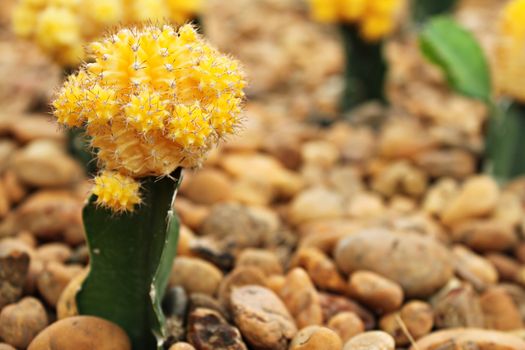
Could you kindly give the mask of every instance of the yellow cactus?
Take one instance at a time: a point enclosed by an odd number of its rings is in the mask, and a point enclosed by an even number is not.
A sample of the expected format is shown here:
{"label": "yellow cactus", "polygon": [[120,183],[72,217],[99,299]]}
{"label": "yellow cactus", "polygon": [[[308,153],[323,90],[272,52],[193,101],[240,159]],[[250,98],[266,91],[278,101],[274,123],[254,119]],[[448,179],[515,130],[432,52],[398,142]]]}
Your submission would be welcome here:
{"label": "yellow cactus", "polygon": [[504,7],[499,19],[500,34],[496,50],[496,60],[495,71],[496,85],[499,93],[508,95],[525,103],[525,0],[513,0]]}
{"label": "yellow cactus", "polygon": [[105,31],[119,24],[129,25],[145,21],[163,21],[167,20],[177,24],[181,24],[193,18],[201,10],[202,0],[19,0],[13,12],[12,22],[15,33],[21,37],[33,40],[59,63],[68,66],[74,66],[78,64],[85,58],[83,48],[86,42],[96,39]]}
{"label": "yellow cactus", "polygon": [[369,42],[374,42],[380,40],[393,32],[396,28],[400,13],[406,4],[406,0],[310,0],[310,11],[313,18],[320,22],[326,22],[333,23],[337,22],[350,23],[354,23],[357,27],[362,37]]}
{"label": "yellow cactus", "polygon": [[141,202],[139,192],[140,184],[132,178],[124,176],[118,173],[105,171],[94,179],[94,186],[92,191],[97,197],[96,204],[102,207],[112,210],[116,212],[133,211],[134,207]]}
{"label": "yellow cactus", "polygon": [[59,123],[67,127],[85,127],[97,154],[101,168],[134,178],[149,176],[167,176],[178,167],[196,167],[201,164],[208,151],[228,135],[234,133],[239,122],[245,82],[243,73],[236,61],[220,53],[203,40],[189,23],[176,30],[170,26],[157,27],[153,25],[140,28],[123,29],[105,39],[90,45],[93,56],[92,63],[84,65],[78,73],[69,77],[53,103],[55,115]]}

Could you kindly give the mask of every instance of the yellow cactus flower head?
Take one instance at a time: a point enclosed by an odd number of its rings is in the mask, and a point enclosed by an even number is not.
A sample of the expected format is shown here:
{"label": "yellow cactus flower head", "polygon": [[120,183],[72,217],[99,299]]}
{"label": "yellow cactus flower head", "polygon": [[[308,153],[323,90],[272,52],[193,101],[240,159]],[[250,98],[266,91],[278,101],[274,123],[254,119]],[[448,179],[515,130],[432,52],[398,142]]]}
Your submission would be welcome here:
{"label": "yellow cactus flower head", "polygon": [[67,127],[84,127],[97,153],[100,168],[134,178],[149,176],[167,176],[178,167],[199,167],[209,150],[214,147],[223,139],[234,132],[239,124],[244,94],[245,78],[238,62],[219,52],[205,41],[189,23],[177,30],[170,25],[160,26],[151,25],[140,28],[123,29],[90,45],[93,58],[92,63],[86,64],[76,74],[69,77],[53,102],[54,113],[59,123]]}
{"label": "yellow cactus flower head", "polygon": [[374,42],[380,40],[393,32],[396,28],[398,24],[400,15],[406,4],[406,0],[310,0],[310,10],[312,18],[320,22],[337,22],[354,24],[358,29],[362,37],[369,42]]}
{"label": "yellow cactus flower head", "polygon": [[496,85],[500,93],[509,95],[525,103],[525,0],[513,0],[506,5],[501,13],[499,20],[500,33],[496,50],[496,65],[495,69]]}

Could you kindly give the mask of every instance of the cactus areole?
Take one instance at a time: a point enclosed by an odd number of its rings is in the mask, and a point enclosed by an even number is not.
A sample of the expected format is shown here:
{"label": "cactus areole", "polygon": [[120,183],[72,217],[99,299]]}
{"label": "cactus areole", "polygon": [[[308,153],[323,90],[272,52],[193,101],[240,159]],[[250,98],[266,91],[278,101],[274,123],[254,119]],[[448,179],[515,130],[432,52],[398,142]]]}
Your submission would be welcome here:
{"label": "cactus areole", "polygon": [[154,349],[161,346],[166,338],[164,316],[160,306],[176,251],[179,223],[173,208],[173,201],[182,177],[182,168],[198,168],[210,150],[236,131],[240,123],[245,81],[243,73],[237,61],[220,53],[203,40],[191,25],[181,26],[178,30],[170,26],[150,26],[123,29],[90,46],[92,62],[81,67],[79,71],[69,77],[53,102],[54,114],[61,125],[70,128],[82,128],[89,137],[97,158],[100,172],[93,181],[92,191],[83,213],[85,229],[90,252],[90,272],[77,296],[78,313],[103,317],[121,326],[131,338],[134,349]]}

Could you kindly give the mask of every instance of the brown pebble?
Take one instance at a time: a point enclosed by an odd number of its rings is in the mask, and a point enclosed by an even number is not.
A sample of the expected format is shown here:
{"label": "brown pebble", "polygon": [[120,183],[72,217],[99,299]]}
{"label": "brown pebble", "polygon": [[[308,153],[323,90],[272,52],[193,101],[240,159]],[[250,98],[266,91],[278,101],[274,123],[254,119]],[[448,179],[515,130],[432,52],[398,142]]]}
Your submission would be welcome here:
{"label": "brown pebble", "polygon": [[275,274],[279,275],[283,273],[283,269],[280,263],[276,254],[268,250],[258,249],[253,248],[249,248],[242,251],[239,255],[236,261],[236,267],[245,266],[253,266],[258,268],[262,271],[268,276]]}
{"label": "brown pebble", "polygon": [[507,281],[514,281],[518,273],[520,268],[520,264],[515,260],[506,255],[499,253],[491,253],[486,255],[486,259],[491,262],[496,269],[498,273],[500,280]]}
{"label": "brown pebble", "polygon": [[488,290],[482,294],[480,299],[481,305],[485,318],[485,323],[488,328],[505,331],[514,330],[519,329],[523,327],[523,322],[521,316],[517,307],[514,303],[510,295],[502,287],[495,287]]}
{"label": "brown pebble", "polygon": [[9,305],[3,308],[0,314],[0,337],[9,344],[19,348],[26,348],[37,334],[48,325],[48,320],[46,312],[40,301],[31,297],[26,297],[17,303]]}
{"label": "brown pebble", "polygon": [[183,342],[178,342],[170,346],[169,350],[195,350],[195,349],[191,344]]}
{"label": "brown pebble", "polygon": [[53,261],[61,263],[65,262],[71,257],[72,253],[71,249],[68,245],[58,242],[50,243],[44,244],[38,247],[35,252],[35,257],[43,262],[48,262]]}
{"label": "brown pebble", "polygon": [[243,336],[251,346],[256,349],[267,350],[286,350],[289,340],[296,334],[297,330],[295,323],[292,317],[281,300],[270,290],[266,288],[258,286],[244,286],[234,289],[231,295],[231,302],[235,323],[239,328]]}
{"label": "brown pebble", "polygon": [[131,343],[126,333],[118,326],[111,322],[97,317],[89,316],[76,316],[60,320],[52,324],[46,328],[32,341],[27,350],[47,350],[51,349],[56,350],[91,350],[95,349],[100,350],[131,350]]}
{"label": "brown pebble", "polygon": [[351,338],[356,335],[364,332],[365,328],[363,321],[359,317],[356,313],[352,312],[340,312],[334,316],[328,321],[327,326],[336,332],[344,343]]}
{"label": "brown pebble", "polygon": [[301,267],[305,269],[314,284],[321,289],[342,293],[346,292],[348,288],[346,282],[340,274],[334,262],[320,250],[315,248],[300,248],[295,254],[290,265],[293,267]]}
{"label": "brown pebble", "polygon": [[200,204],[208,205],[227,200],[231,197],[232,188],[233,186],[231,180],[222,172],[211,168],[207,168],[195,173],[191,175],[181,191],[185,196],[194,202]]}
{"label": "brown pebble", "polygon": [[210,295],[215,294],[223,277],[222,272],[217,267],[206,261],[201,259],[190,257],[178,257],[174,262],[170,278],[170,285],[174,286],[179,285],[183,287],[188,294],[195,293],[202,293]]}
{"label": "brown pebble", "polygon": [[299,328],[302,328],[311,325],[321,325],[323,322],[323,316],[318,293],[307,273],[302,268],[293,268],[286,276],[286,280],[280,292],[281,297],[290,312],[294,318]]}
{"label": "brown pebble", "polygon": [[347,311],[356,313],[359,317],[364,323],[366,330],[372,330],[375,326],[375,319],[372,313],[353,300],[346,297],[328,293],[319,293],[320,301],[323,313],[323,319],[329,320],[336,315],[341,312]]}
{"label": "brown pebble", "polygon": [[434,332],[418,340],[409,350],[421,350],[470,349],[497,350],[521,350],[525,349],[525,341],[517,336],[503,332],[483,329],[456,328]]}
{"label": "brown pebble", "polygon": [[25,282],[28,274],[30,263],[30,257],[31,249],[22,243],[12,239],[10,244],[7,238],[0,243],[0,310],[6,305],[17,301],[22,295]]}
{"label": "brown pebble", "polygon": [[76,265],[63,265],[57,262],[52,261],[46,264],[45,263],[43,270],[38,274],[36,283],[38,290],[48,304],[55,307],[61,294],[71,280],[83,271],[83,267]]}
{"label": "brown pebble", "polygon": [[17,349],[10,345],[5,343],[0,343],[0,350],[17,350]]}
{"label": "brown pebble", "polygon": [[370,331],[357,335],[345,343],[343,350],[395,350],[395,342],[393,338],[387,333],[380,331]]}
{"label": "brown pebble", "polygon": [[265,277],[263,272],[259,268],[251,266],[245,267],[238,267],[232,271],[222,279],[218,291],[218,298],[222,305],[228,309],[229,309],[230,305],[230,298],[231,292],[233,288],[242,286],[247,285],[265,285]]}
{"label": "brown pebble", "polygon": [[316,350],[320,349],[327,350],[342,350],[342,342],[338,334],[329,328],[317,326],[309,326],[300,330],[293,339],[288,349],[291,350]]}
{"label": "brown pebble", "polygon": [[478,295],[470,284],[466,283],[461,283],[456,281],[455,283],[450,283],[434,296],[432,303],[435,315],[435,323],[437,328],[456,328],[460,327],[483,328],[485,323],[484,317]]}
{"label": "brown pebble", "polygon": [[349,279],[350,294],[364,304],[372,308],[381,313],[394,311],[401,306],[403,299],[403,291],[398,284],[376,273],[368,271],[357,271],[352,273]]}
{"label": "brown pebble", "polygon": [[69,282],[66,287],[62,292],[57,302],[56,308],[57,318],[60,319],[68,317],[77,316],[78,312],[76,301],[76,296],[88,274],[89,270],[86,268]]}
{"label": "brown pebble", "polygon": [[432,330],[434,322],[434,314],[431,305],[423,301],[413,300],[403,306],[400,312],[400,316],[406,327],[414,339],[418,339],[427,334]]}
{"label": "brown pebble", "polygon": [[213,310],[204,308],[197,308],[190,313],[188,323],[188,340],[194,347],[200,350],[213,350],[217,349],[232,350],[245,350],[247,349],[237,328],[231,325],[217,312]]}

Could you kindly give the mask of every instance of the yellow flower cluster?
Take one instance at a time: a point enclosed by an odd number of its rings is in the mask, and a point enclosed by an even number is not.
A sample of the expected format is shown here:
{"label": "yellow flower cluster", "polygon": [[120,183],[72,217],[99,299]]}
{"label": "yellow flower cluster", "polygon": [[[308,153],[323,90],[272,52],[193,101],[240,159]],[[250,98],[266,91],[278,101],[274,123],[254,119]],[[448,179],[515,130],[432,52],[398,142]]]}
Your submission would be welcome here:
{"label": "yellow flower cluster", "polygon": [[196,167],[201,164],[207,152],[226,136],[235,132],[240,120],[241,108],[244,97],[243,89],[245,85],[244,75],[237,61],[219,52],[205,42],[191,25],[187,24],[176,30],[170,26],[123,29],[101,41],[92,43],[93,63],[85,64],[78,73],[69,77],[53,103],[55,115],[59,123],[71,128],[84,127],[91,138],[92,146],[98,151],[99,167],[135,178],[150,176],[167,176],[178,167]]}
{"label": "yellow flower cluster", "polygon": [[140,204],[139,188],[140,184],[132,178],[123,176],[120,174],[113,172],[105,171],[96,177],[94,181],[95,183],[92,191],[97,197],[96,204],[111,209],[116,212],[133,211],[135,205]]}
{"label": "yellow flower cluster", "polygon": [[499,20],[500,34],[496,50],[496,64],[495,71],[496,83],[499,93],[505,94],[513,97],[525,103],[525,0],[513,0],[504,7]]}
{"label": "yellow flower cluster", "polygon": [[106,30],[117,25],[126,25],[146,21],[161,21],[166,20],[181,24],[194,17],[201,7],[203,0],[19,0],[13,12],[13,29],[19,36],[33,40],[61,64],[74,66],[81,62],[84,56],[83,46],[88,42],[98,37]]}
{"label": "yellow flower cluster", "polygon": [[380,40],[392,32],[395,28],[401,12],[405,5],[405,0],[310,0],[310,8],[312,17],[316,20],[320,22],[334,23],[339,22],[354,23],[359,29],[361,36],[366,40],[372,42]]}

